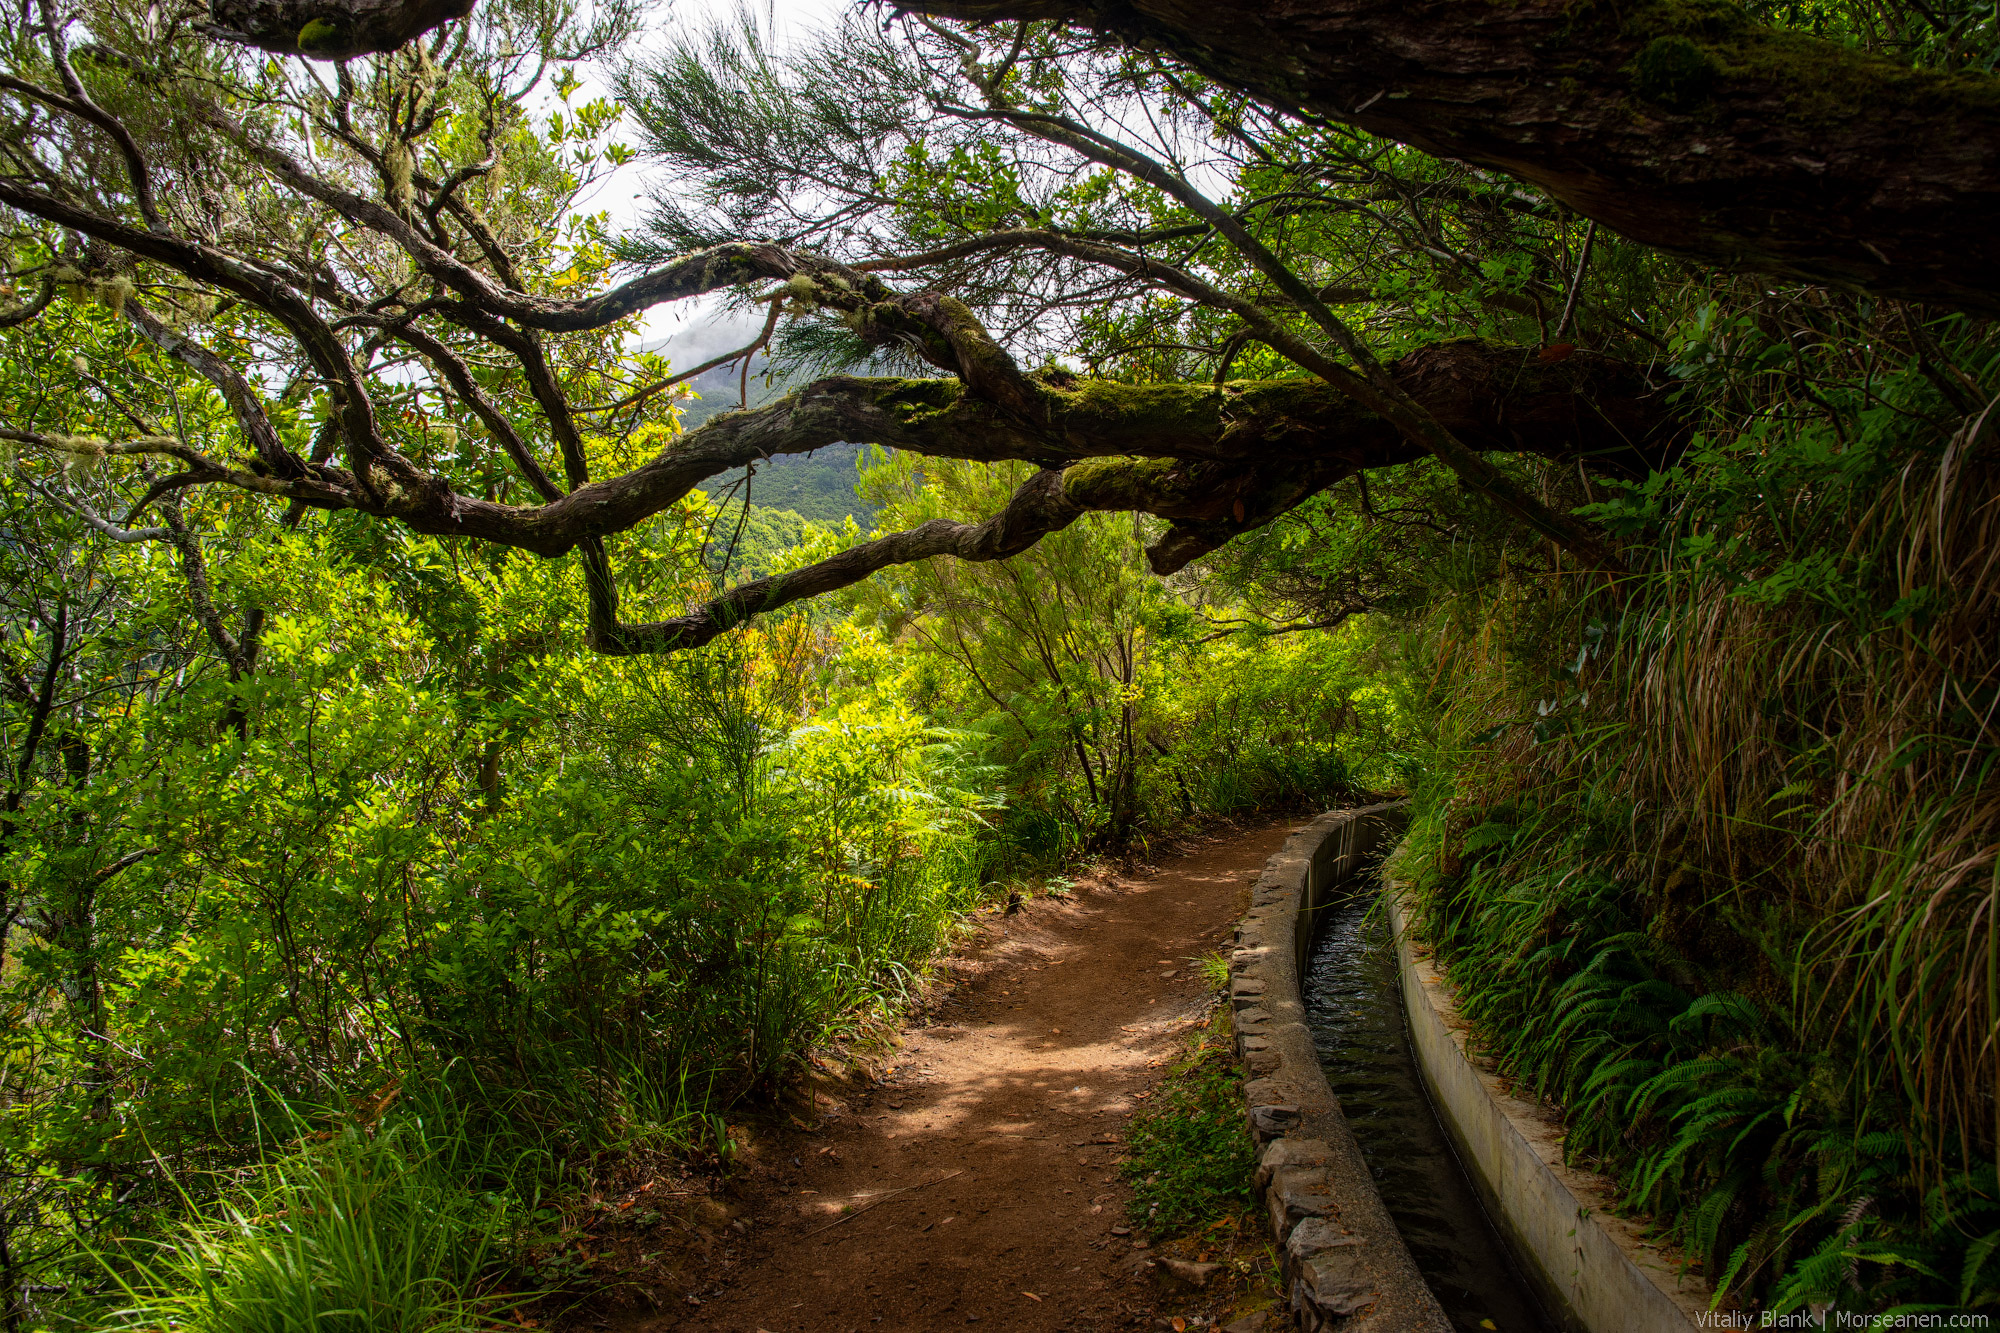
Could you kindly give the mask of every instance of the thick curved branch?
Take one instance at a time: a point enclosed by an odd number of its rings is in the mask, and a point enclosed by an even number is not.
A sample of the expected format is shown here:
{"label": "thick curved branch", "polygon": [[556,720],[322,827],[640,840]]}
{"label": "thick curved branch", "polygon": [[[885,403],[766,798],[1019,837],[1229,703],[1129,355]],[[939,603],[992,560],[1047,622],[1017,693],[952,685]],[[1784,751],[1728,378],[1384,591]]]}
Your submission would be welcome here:
{"label": "thick curved branch", "polygon": [[[1155,572],[1165,575],[1297,506],[1312,495],[1363,469],[1401,465],[1425,456],[1395,426],[1320,382],[1300,380],[1205,386],[1142,386],[1089,382],[1047,391],[1051,428],[1080,461],[1042,467],[997,516],[980,525],[937,521],[859,546],[799,571],[746,583],[683,617],[637,625],[620,624],[615,580],[600,542],[582,543],[591,602],[590,645],[619,656],[695,647],[759,614],[857,582],[882,568],[944,555],[983,561],[1015,554],[1088,511],[1139,511],[1171,519],[1169,530],[1146,553]],[[1556,365],[1542,365],[1530,351],[1464,341],[1425,349],[1391,368],[1406,391],[1478,447],[1531,451],[1554,459],[1583,460],[1612,475],[1641,475],[1669,457],[1686,433],[1659,395],[1629,366],[1584,352]],[[820,395],[854,392],[892,401],[896,384],[940,386],[907,423],[904,446],[928,455],[980,459],[1033,456],[1024,437],[960,411],[974,400],[946,382],[834,380],[812,387]],[[786,414],[766,409],[732,417],[775,424]]]}
{"label": "thick curved branch", "polygon": [[1074,522],[1085,510],[1067,499],[1061,473],[1042,469],[1019,488],[1003,511],[977,525],[937,519],[911,530],[868,542],[792,573],[747,582],[684,617],[629,626],[618,622],[616,594],[601,549],[585,563],[591,596],[589,642],[593,649],[613,656],[666,652],[698,646],[751,619],[794,602],[853,585],[883,568],[945,556],[976,562],[1008,558]]}
{"label": "thick curved branch", "polygon": [[136,301],[128,298],[123,306],[126,317],[147,340],[196,371],[214,385],[229,406],[250,449],[272,474],[287,479],[307,476],[305,464],[282,443],[259,398],[246,379],[216,353],[167,325]]}
{"label": "thick curved branch", "polygon": [[1173,520],[1166,534],[1146,548],[1149,565],[1156,574],[1168,575],[1241,535],[1270,522],[1322,490],[1368,466],[1385,465],[1349,457],[1322,456],[1300,464],[1183,462],[1178,460],[1106,460],[1075,465],[1064,472],[1064,494],[1083,509],[1144,512]]}
{"label": "thick curved branch", "polygon": [[[343,472],[323,465],[297,480],[233,470],[169,438],[99,446],[109,454],[156,453],[177,457],[202,479],[295,499],[316,508],[362,510],[427,533],[475,538],[552,556],[631,528],[660,513],[709,478],[779,455],[804,453],[841,442],[865,442],[922,455],[982,462],[1021,461],[1058,468],[1082,459],[1133,456],[1311,470],[1331,459],[1342,465],[1391,466],[1422,456],[1396,427],[1321,381],[1305,380],[1139,386],[1099,380],[1021,379],[1032,400],[1025,411],[1003,410],[957,380],[832,377],[754,410],[720,414],[629,473],[584,485],[538,506],[512,506],[436,488],[365,493]],[[1686,427],[1634,366],[1585,352],[1545,365],[1532,350],[1463,340],[1436,345],[1404,358],[1389,369],[1403,390],[1474,450],[1536,453],[1623,477],[1640,476],[1675,453]],[[0,430],[7,437],[59,451],[72,447],[51,437]]]}
{"label": "thick curved branch", "polygon": [[[1209,224],[1313,322],[1354,365],[1350,370],[1296,338],[1298,353],[1272,342],[1290,358],[1389,420],[1413,442],[1433,453],[1464,482],[1592,567],[1608,573],[1623,572],[1615,553],[1588,524],[1549,508],[1484,459],[1406,393],[1351,329],[1322,301],[1316,288],[1300,277],[1234,216],[1193,186],[1183,175],[1132,147],[1069,118],[1020,109],[992,97],[990,110],[962,114],[997,118],[1160,189]],[[1266,317],[1259,332],[1276,331],[1276,322]]]}

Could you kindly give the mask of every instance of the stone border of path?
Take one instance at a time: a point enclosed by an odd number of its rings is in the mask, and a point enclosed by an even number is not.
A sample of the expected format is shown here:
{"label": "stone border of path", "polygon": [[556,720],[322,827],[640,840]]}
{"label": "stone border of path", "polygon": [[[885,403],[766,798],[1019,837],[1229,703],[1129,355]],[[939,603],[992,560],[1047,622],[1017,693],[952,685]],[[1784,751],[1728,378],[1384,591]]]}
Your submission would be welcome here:
{"label": "stone border of path", "polygon": [[1561,1117],[1540,1102],[1515,1096],[1467,1046],[1468,1025],[1460,1017],[1452,990],[1408,931],[1409,904],[1395,884],[1385,882],[1409,1031],[1428,1094],[1486,1206],[1544,1304],[1571,1329],[1592,1333],[1690,1333],[1702,1325],[1713,1287],[1680,1269],[1629,1220],[1615,1215],[1616,1191],[1607,1178],[1570,1167],[1564,1159]]}
{"label": "stone border of path", "polygon": [[1237,1052],[1246,1069],[1246,1115],[1258,1148],[1257,1187],[1279,1242],[1289,1304],[1305,1333],[1450,1333],[1449,1323],[1429,1290],[1380,1198],[1357,1143],[1323,1074],[1307,1023],[1299,980],[1314,937],[1311,916],[1401,831],[1404,807],[1398,802],[1322,814],[1297,832],[1268,861],[1253,890],[1251,910],[1237,928],[1231,962],[1230,996]]}

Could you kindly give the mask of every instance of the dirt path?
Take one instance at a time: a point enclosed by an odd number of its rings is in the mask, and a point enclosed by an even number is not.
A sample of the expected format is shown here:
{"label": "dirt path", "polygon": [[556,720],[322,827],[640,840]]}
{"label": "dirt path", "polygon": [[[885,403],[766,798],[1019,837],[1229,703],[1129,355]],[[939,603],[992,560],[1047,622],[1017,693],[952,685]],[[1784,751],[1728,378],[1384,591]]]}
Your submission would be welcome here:
{"label": "dirt path", "polygon": [[1013,916],[992,915],[954,961],[958,985],[925,1026],[909,1031],[888,1081],[823,1114],[818,1132],[788,1142],[775,1169],[754,1184],[737,1229],[744,1234],[722,1292],[633,1327],[708,1333],[921,1333],[976,1324],[1016,1332],[1126,1328],[1154,1322],[1155,1285],[1137,1272],[1143,1247],[1111,1230],[1123,1226],[1125,1193],[1113,1166],[1123,1125],[1190,1023],[1206,1014],[1209,993],[1191,959],[1220,947],[1247,900],[1247,888],[1289,831],[1282,823],[1217,837],[1143,879],[1109,878],[1081,889],[1065,903],[1038,899]]}

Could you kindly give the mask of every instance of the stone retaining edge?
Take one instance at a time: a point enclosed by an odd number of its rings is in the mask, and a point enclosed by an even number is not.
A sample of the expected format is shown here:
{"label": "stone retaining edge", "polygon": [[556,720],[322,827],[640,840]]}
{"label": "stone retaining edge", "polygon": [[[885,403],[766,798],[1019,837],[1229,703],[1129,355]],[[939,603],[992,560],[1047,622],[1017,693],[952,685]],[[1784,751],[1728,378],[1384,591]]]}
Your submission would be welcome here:
{"label": "stone retaining edge", "polygon": [[1312,916],[1401,831],[1403,802],[1324,813],[1299,830],[1269,859],[1253,889],[1251,909],[1236,929],[1229,994],[1238,1056],[1245,1067],[1246,1116],[1258,1149],[1257,1189],[1279,1243],[1288,1304],[1304,1333],[1450,1333],[1450,1325],[1422,1278],[1383,1202],[1319,1063],[1306,1018],[1299,981],[1313,941]]}
{"label": "stone retaining edge", "polygon": [[1467,1054],[1467,1031],[1450,988],[1408,930],[1409,907],[1397,886],[1385,880],[1384,888],[1395,938],[1409,1034],[1431,1101],[1487,1209],[1546,1308],[1574,1333],[1685,1333],[1711,1324],[1709,1284],[1682,1272],[1666,1250],[1647,1242],[1636,1224],[1613,1213],[1616,1191],[1606,1178],[1572,1168],[1564,1161],[1561,1119],[1547,1105],[1513,1095],[1482,1061]]}

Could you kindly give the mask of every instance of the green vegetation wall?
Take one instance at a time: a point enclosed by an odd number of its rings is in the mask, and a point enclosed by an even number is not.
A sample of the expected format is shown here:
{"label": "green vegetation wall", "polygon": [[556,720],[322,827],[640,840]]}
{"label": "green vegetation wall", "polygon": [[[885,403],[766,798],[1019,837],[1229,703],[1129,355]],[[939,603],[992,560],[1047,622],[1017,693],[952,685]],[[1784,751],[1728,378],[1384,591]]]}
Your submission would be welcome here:
{"label": "green vegetation wall", "polygon": [[[1585,510],[1626,539],[1638,568],[1614,583],[1558,573],[1441,589],[1402,632],[1429,729],[1412,835],[1395,861],[1484,1041],[1506,1070],[1564,1109],[1572,1159],[1612,1172],[1627,1198],[1718,1287],[1783,1312],[1838,1307],[1941,1311],[1995,1300],[2000,1211],[1994,1174],[2000,811],[1995,549],[2000,515],[1991,431],[1968,386],[1993,384],[2000,355],[1987,328],[1950,319],[1924,332],[1885,311],[1741,298],[1698,310],[1675,336],[1676,369],[1705,423],[1681,464]],[[1883,364],[1880,339],[1893,327],[1919,349]]]}

